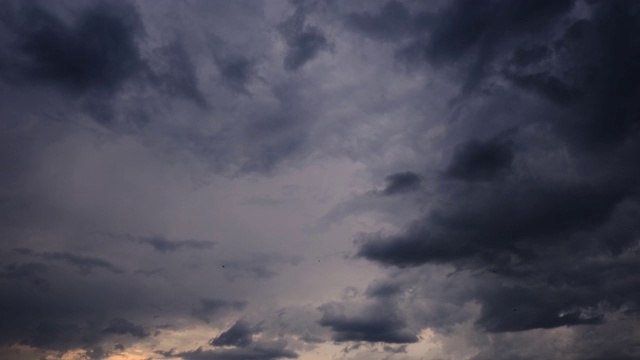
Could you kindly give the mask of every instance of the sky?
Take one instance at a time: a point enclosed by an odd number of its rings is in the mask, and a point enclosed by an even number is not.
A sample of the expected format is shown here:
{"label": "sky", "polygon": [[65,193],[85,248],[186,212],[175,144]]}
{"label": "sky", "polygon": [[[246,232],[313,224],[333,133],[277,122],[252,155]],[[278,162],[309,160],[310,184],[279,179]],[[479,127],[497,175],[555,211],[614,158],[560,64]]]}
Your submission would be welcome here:
{"label": "sky", "polygon": [[10,360],[329,360],[532,360],[640,360],[640,3],[636,1],[505,0],[389,1],[366,0],[100,1],[0,1],[0,358]]}

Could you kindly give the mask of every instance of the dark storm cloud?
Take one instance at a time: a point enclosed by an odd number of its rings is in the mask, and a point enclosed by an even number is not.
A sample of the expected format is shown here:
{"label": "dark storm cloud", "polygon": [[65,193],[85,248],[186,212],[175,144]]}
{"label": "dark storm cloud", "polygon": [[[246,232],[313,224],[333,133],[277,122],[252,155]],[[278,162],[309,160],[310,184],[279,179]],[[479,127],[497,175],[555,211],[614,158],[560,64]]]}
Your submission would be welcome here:
{"label": "dark storm cloud", "polygon": [[[97,347],[104,338],[110,334],[101,330],[102,323],[97,319],[104,314],[100,311],[94,313],[96,307],[85,304],[72,298],[64,299],[56,298],[52,291],[39,292],[35,293],[22,290],[18,288],[2,286],[4,298],[0,303],[2,310],[3,323],[0,327],[0,344],[7,344],[18,343],[43,349],[66,351],[73,348],[81,347],[89,349]],[[116,332],[120,334],[140,335],[136,332],[131,334],[130,329],[125,332]]]}
{"label": "dark storm cloud", "polygon": [[140,243],[147,244],[153,247],[153,249],[161,253],[174,252],[183,249],[193,249],[200,250],[209,249],[215,246],[215,242],[211,241],[203,240],[188,239],[184,240],[169,240],[163,237],[159,236],[155,236],[153,237],[145,238],[141,238],[139,241]]}
{"label": "dark storm cloud", "polygon": [[391,174],[385,178],[387,185],[383,191],[383,195],[393,195],[412,192],[418,190],[421,184],[421,180],[420,176],[412,172],[401,172],[399,173]]}
{"label": "dark storm cloud", "polygon": [[461,0],[452,2],[436,13],[418,12],[414,15],[403,5],[395,1],[391,1],[381,8],[377,15],[353,13],[348,17],[347,24],[356,31],[383,41],[395,41],[400,45],[397,49],[397,58],[414,63],[426,62],[436,66],[453,66],[463,59],[469,59],[463,66],[466,70],[466,77],[462,89],[464,94],[477,88],[481,81],[489,75],[493,61],[501,52],[500,48],[508,39],[523,38],[546,31],[548,25],[553,24],[561,14],[565,14],[573,8],[573,0],[553,1],[549,0],[541,1],[530,0],[513,2],[500,0],[479,3],[474,1]]}
{"label": "dark storm cloud", "polygon": [[167,357],[178,357],[187,360],[264,360],[287,359],[293,359],[298,358],[298,354],[291,350],[286,349],[286,343],[267,343],[263,344],[259,344],[246,348],[217,349],[213,350],[205,350],[198,348],[197,350],[177,353],[169,352],[161,353]]}
{"label": "dark storm cloud", "polygon": [[72,92],[95,91],[114,92],[128,79],[141,69],[142,64],[136,43],[136,39],[143,27],[137,11],[134,7],[118,3],[96,5],[83,10],[71,23],[67,23],[46,9],[34,3],[20,5],[13,16],[3,18],[5,29],[11,32],[15,37],[10,45],[16,56],[3,61],[6,67],[3,71],[4,76],[18,80],[31,80],[59,85]]}
{"label": "dark storm cloud", "polygon": [[538,288],[527,288],[515,286],[506,288],[499,287],[489,290],[493,293],[482,295],[483,303],[482,312],[477,322],[479,326],[491,332],[519,331],[538,328],[552,328],[556,327],[586,324],[600,324],[603,320],[603,314],[592,315],[585,309],[579,307],[584,299],[589,297],[587,293],[582,293],[584,289],[575,288],[563,289],[551,289],[547,286]]}
{"label": "dark storm cloud", "polygon": [[336,342],[356,341],[371,342],[396,343],[413,343],[418,341],[416,334],[406,328],[406,321],[391,309],[382,306],[356,315],[348,315],[335,304],[325,304],[318,308],[322,312],[322,316],[318,323],[322,326],[330,328],[333,332],[332,339]]}
{"label": "dark storm cloud", "polygon": [[[196,69],[183,45],[175,41],[149,52],[143,50],[147,33],[137,6],[122,2],[105,2],[89,4],[77,4],[68,8],[60,7],[55,3],[29,3],[7,2],[3,8],[5,13],[0,22],[6,35],[0,40],[0,76],[8,86],[18,86],[17,89],[34,88],[44,85],[62,94],[64,100],[72,104],[79,98],[78,110],[91,116],[95,121],[112,129],[137,128],[148,123],[152,117],[149,105],[157,98],[181,98],[190,100],[202,109],[206,109],[209,103],[198,87]],[[138,102],[134,107],[127,103],[129,98],[117,97],[121,92],[132,89],[137,89]]]}
{"label": "dark storm cloud", "polygon": [[126,335],[130,335],[137,338],[142,339],[150,336],[151,334],[146,328],[140,325],[135,324],[125,319],[121,318],[115,318],[109,321],[108,326],[103,329],[103,332],[109,334]]}
{"label": "dark storm cloud", "polygon": [[579,90],[571,87],[554,75],[547,73],[515,74],[505,73],[505,76],[517,86],[529,90],[543,94],[550,100],[560,105],[566,105],[578,98],[581,94]]}
{"label": "dark storm cloud", "polygon": [[630,138],[637,135],[639,112],[637,104],[639,90],[640,66],[637,61],[630,61],[640,56],[640,46],[633,35],[640,30],[640,25],[638,3],[621,0],[620,2],[597,2],[591,5],[593,16],[587,20],[575,20],[558,39],[554,55],[559,60],[540,69],[523,67],[507,70],[514,84],[537,94],[572,110],[576,115],[566,117],[556,124],[559,133],[567,139],[569,145],[578,146],[583,150],[605,150],[622,144]]}
{"label": "dark storm cloud", "polygon": [[251,344],[253,335],[261,332],[260,328],[256,326],[252,327],[247,323],[241,320],[236,322],[233,326],[225,331],[209,342],[210,345],[215,346],[225,346],[246,347]]}
{"label": "dark storm cloud", "polygon": [[290,71],[295,71],[302,67],[308,62],[315,58],[320,52],[328,49],[328,42],[323,32],[315,26],[305,24],[306,20],[306,15],[301,5],[291,17],[279,25],[280,32],[286,42],[288,47],[284,62],[284,68]]}
{"label": "dark storm cloud", "polygon": [[534,45],[532,46],[522,46],[517,48],[514,52],[511,58],[511,63],[517,66],[524,66],[533,65],[538,63],[547,58],[551,55],[551,50],[547,46],[543,45]]}
{"label": "dark storm cloud", "polygon": [[[536,129],[550,141],[529,140],[518,131],[484,140],[467,140],[455,148],[444,177],[439,180],[437,198],[425,216],[396,234],[372,234],[359,239],[359,255],[384,265],[411,267],[430,263],[449,264],[460,271],[469,270],[480,271],[484,286],[470,291],[470,296],[482,305],[476,325],[485,331],[497,333],[580,325],[599,325],[606,321],[609,314],[638,305],[635,279],[629,266],[638,259],[638,195],[640,175],[634,162],[640,148],[640,140],[637,132],[640,65],[634,60],[640,53],[640,43],[631,39],[640,27],[639,6],[633,2],[595,2],[587,4],[592,14],[585,19],[573,19],[571,2],[499,1],[481,3],[458,1],[436,14],[428,39],[414,31],[409,53],[433,65],[452,64],[466,58],[472,66],[452,66],[462,74],[464,86],[486,84],[498,79],[509,89],[537,95],[545,102],[533,105],[544,111],[541,119],[531,119],[519,113],[504,127]],[[482,97],[496,102],[504,114],[512,114],[508,102],[499,92],[490,90],[482,94],[467,93],[469,101]],[[379,285],[372,285],[368,291],[376,299],[395,292],[392,282],[387,292]],[[483,118],[470,115],[464,119],[471,125]],[[564,159],[563,165],[553,167],[553,159]]]}
{"label": "dark storm cloud", "polygon": [[471,140],[459,146],[445,172],[448,176],[459,179],[470,181],[476,181],[491,180],[510,167],[514,156],[512,145],[508,140],[500,139],[493,139],[486,141]]}
{"label": "dark storm cloud", "polygon": [[554,1],[550,0],[539,1],[531,0],[514,2],[501,0],[482,3],[465,0],[455,2],[436,17],[428,41],[425,45],[422,55],[429,61],[438,64],[453,60],[458,60],[476,46],[486,47],[510,37],[519,36],[528,32],[541,29],[559,15],[567,13],[573,6],[573,0]]}
{"label": "dark storm cloud", "polygon": [[[139,4],[139,8],[119,3],[77,4],[7,2],[0,10],[0,92],[6,109],[0,139],[0,229],[5,246],[0,251],[0,347],[15,343],[47,350],[86,349],[91,358],[108,358],[109,350],[153,346],[157,320],[172,330],[230,327],[202,346],[156,353],[172,359],[281,359],[303,357],[310,348],[327,341],[341,343],[350,351],[378,351],[377,357],[403,357],[427,327],[446,351],[463,336],[477,359],[555,358],[526,354],[542,334],[559,334],[557,343],[576,342],[570,350],[575,358],[606,358],[608,348],[612,357],[635,359],[640,288],[640,171],[636,163],[640,152],[640,6],[637,2],[462,0],[437,5],[392,1],[366,12],[341,14],[338,5],[315,13],[298,2],[291,17],[276,5]],[[273,238],[287,254],[305,252],[297,232],[321,209],[350,192],[353,181],[369,170],[385,185],[346,204],[368,218],[332,230],[326,237],[336,239],[345,232],[386,223],[401,230],[363,235],[356,244],[358,256],[384,266],[388,277],[368,284],[353,284],[343,303],[331,302],[314,310],[277,310],[277,326],[262,318],[269,307],[302,300],[284,267],[298,264],[299,257],[245,255],[254,234],[265,234],[265,248]],[[258,194],[271,182],[300,181],[300,197],[242,229],[262,208],[235,207],[247,185]],[[308,169],[325,160],[330,151],[329,168],[346,157],[356,165],[350,170],[308,180]],[[101,124],[123,120],[140,125],[123,136],[114,128],[85,123],[87,113]],[[200,53],[204,40],[218,35],[237,48]],[[360,273],[347,261],[344,279],[315,289],[325,295]],[[92,239],[95,230],[159,235],[167,231],[180,237],[118,235],[108,239]],[[314,245],[308,257],[316,259],[316,251],[342,253],[345,241]],[[289,204],[297,212],[289,225],[271,230],[267,222],[278,221]],[[349,34],[332,46],[330,34],[344,34],[343,27],[375,41],[344,43],[360,36]],[[207,173],[221,168],[238,176],[232,183]],[[296,267],[294,281],[307,281],[309,266]],[[259,16],[232,19],[226,6]],[[261,177],[293,164],[296,169],[266,180]],[[501,342],[513,345],[504,353],[484,351]],[[219,242],[190,239],[211,230]],[[182,165],[192,152],[206,163]],[[188,176],[207,182],[185,190]],[[412,77],[395,71],[408,60]],[[230,314],[245,319],[245,309],[252,321],[228,322]],[[239,210],[238,216],[220,226],[228,212]],[[206,211],[223,216],[208,225]],[[462,88],[454,107],[445,100]],[[352,212],[338,209],[331,216],[342,219]],[[360,156],[362,143],[376,155]],[[365,74],[376,74],[362,84],[359,64]],[[305,233],[302,238],[323,239],[318,233]],[[292,342],[270,341],[287,335]],[[273,43],[273,31],[284,40]],[[387,212],[391,221],[377,221]],[[560,326],[571,330],[545,331]]]}
{"label": "dark storm cloud", "polygon": [[404,291],[402,284],[394,282],[386,281],[382,281],[380,282],[376,282],[369,285],[366,291],[366,295],[371,298],[383,298],[395,296]]}
{"label": "dark storm cloud", "polygon": [[568,236],[579,231],[595,230],[609,220],[615,208],[628,194],[628,190],[616,183],[593,185],[579,183],[529,182],[521,180],[514,182],[500,183],[486,189],[477,189],[476,198],[468,197],[451,200],[456,201],[450,209],[445,207],[433,210],[425,220],[416,222],[403,233],[388,238],[377,235],[365,240],[361,246],[359,255],[376,261],[399,266],[416,265],[428,262],[444,262],[470,257],[482,257],[486,252],[503,251],[519,253],[520,249],[535,246],[553,246],[559,241],[569,241]]}

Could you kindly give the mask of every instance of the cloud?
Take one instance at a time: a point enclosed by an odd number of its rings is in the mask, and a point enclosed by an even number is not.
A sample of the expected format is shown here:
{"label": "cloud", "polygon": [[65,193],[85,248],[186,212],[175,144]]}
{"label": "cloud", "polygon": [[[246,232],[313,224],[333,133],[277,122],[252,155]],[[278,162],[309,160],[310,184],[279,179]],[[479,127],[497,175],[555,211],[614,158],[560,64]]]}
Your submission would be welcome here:
{"label": "cloud", "polygon": [[302,257],[293,257],[283,256],[276,253],[270,254],[262,253],[264,254],[253,254],[246,259],[236,260],[225,260],[221,266],[224,270],[224,277],[230,281],[234,281],[243,278],[252,278],[260,280],[266,280],[280,275],[280,269],[283,265],[296,266],[302,261]]}
{"label": "cloud", "polygon": [[492,139],[484,142],[476,140],[471,140],[459,146],[445,172],[448,176],[459,179],[470,181],[476,181],[491,180],[503,172],[509,169],[513,160],[514,155],[511,143],[507,141],[498,139]]}
{"label": "cloud", "polygon": [[[0,357],[20,346],[45,356],[104,358],[136,350],[148,356],[191,359],[260,359],[330,357],[380,359],[428,356],[435,358],[510,359],[637,358],[640,215],[639,62],[640,6],[634,2],[466,0],[437,3],[398,1],[364,2],[257,2],[23,3],[9,0],[0,9],[0,234]],[[281,194],[294,196],[276,206],[254,206],[272,204]],[[159,342],[175,350],[152,354]]]}
{"label": "cloud", "polygon": [[227,346],[246,347],[252,343],[252,336],[260,332],[260,327],[252,327],[244,321],[237,321],[234,325],[210,341],[209,344],[213,346]]}
{"label": "cloud", "polygon": [[235,311],[239,311],[244,309],[248,305],[248,301],[232,301],[221,299],[215,299],[208,298],[206,299],[201,299],[200,303],[200,307],[195,309],[192,311],[193,315],[203,320],[207,321],[211,318],[224,312],[230,310]]}
{"label": "cloud", "polygon": [[16,249],[16,251],[26,255],[36,256],[37,257],[48,260],[52,260],[64,262],[78,269],[82,274],[89,274],[95,269],[103,269],[115,274],[119,274],[125,272],[122,269],[103,259],[95,257],[81,255],[65,252],[39,252],[28,249]]}
{"label": "cloud", "polygon": [[407,329],[405,321],[396,313],[391,310],[380,307],[367,309],[361,313],[352,315],[345,314],[344,309],[340,308],[339,304],[333,304],[329,303],[318,307],[323,314],[318,323],[322,326],[330,328],[333,333],[332,339],[337,342],[356,341],[372,342],[395,343],[413,343],[418,341],[417,336]]}
{"label": "cloud", "polygon": [[[395,1],[390,1],[380,9],[377,14],[365,13],[351,13],[346,18],[347,26],[370,37],[384,41],[392,41],[400,39],[411,34],[415,29],[417,21],[412,16],[409,10],[401,2]],[[427,20],[425,15],[421,20]]]}
{"label": "cloud", "polygon": [[293,15],[285,21],[279,25],[280,32],[286,42],[288,47],[283,64],[285,69],[291,71],[295,71],[302,67],[317,56],[322,51],[328,49],[328,42],[323,32],[315,26],[305,25],[306,15],[302,7],[298,7]]}
{"label": "cloud", "polygon": [[184,240],[169,240],[163,237],[157,236],[152,237],[139,239],[140,243],[151,245],[155,250],[161,253],[173,252],[184,249],[191,249],[200,250],[209,249],[213,247],[216,243],[212,241],[188,239]]}
{"label": "cloud", "polygon": [[103,329],[103,332],[109,334],[126,335],[130,335],[137,338],[142,339],[147,337],[151,335],[151,333],[141,325],[137,325],[125,319],[121,318],[115,318],[109,321],[108,326]]}
{"label": "cloud", "polygon": [[101,4],[85,9],[70,23],[64,21],[37,4],[23,4],[14,16],[6,26],[16,35],[16,49],[22,56],[6,60],[18,73],[9,74],[5,76],[16,76],[41,82],[55,84],[73,92],[95,91],[114,92],[128,79],[137,74],[143,67],[136,41],[143,28],[138,12],[134,7],[122,4]]}
{"label": "cloud", "polygon": [[204,350],[201,347],[196,350],[176,353],[170,353],[170,357],[179,357],[186,360],[240,360],[240,359],[255,360],[295,359],[299,357],[296,352],[286,349],[286,343],[276,342],[267,344],[257,344],[248,348],[236,348],[226,349]]}
{"label": "cloud", "polygon": [[411,192],[415,191],[419,189],[421,184],[421,178],[416,174],[412,172],[402,172],[398,173],[392,174],[385,178],[387,185],[383,191],[383,195],[393,195]]}
{"label": "cloud", "polygon": [[383,350],[388,353],[398,354],[399,353],[406,353],[407,351],[407,346],[409,345],[402,345],[395,347],[387,345],[385,345],[384,347],[383,345]]}

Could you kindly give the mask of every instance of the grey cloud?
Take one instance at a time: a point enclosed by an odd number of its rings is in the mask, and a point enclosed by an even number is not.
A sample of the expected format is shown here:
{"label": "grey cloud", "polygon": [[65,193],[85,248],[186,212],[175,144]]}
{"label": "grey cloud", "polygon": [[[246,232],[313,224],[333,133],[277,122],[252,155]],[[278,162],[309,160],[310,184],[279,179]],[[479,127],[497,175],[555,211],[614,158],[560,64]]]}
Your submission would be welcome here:
{"label": "grey cloud", "polygon": [[387,185],[383,191],[383,195],[393,195],[412,192],[418,190],[421,184],[421,180],[420,176],[412,172],[401,172],[399,173],[391,174],[385,178]]}
{"label": "grey cloud", "polygon": [[[592,3],[593,16],[587,20],[566,20],[562,26],[554,25],[547,20],[524,23],[524,27],[534,26],[542,32],[556,29],[560,40],[555,47],[542,47],[544,36],[537,40],[536,36],[511,44],[516,50],[504,52],[512,55],[503,74],[515,87],[538,94],[553,105],[545,111],[557,121],[550,124],[540,121],[541,126],[551,126],[547,134],[561,147],[570,148],[566,164],[580,170],[573,172],[566,168],[547,173],[544,168],[528,168],[543,153],[551,154],[555,151],[542,144],[520,144],[525,151],[515,159],[512,146],[523,139],[517,136],[507,142],[495,140],[467,142],[456,150],[446,172],[450,178],[469,180],[467,185],[456,185],[443,178],[439,200],[423,218],[396,235],[371,235],[359,244],[359,255],[386,265],[415,266],[426,263],[446,263],[460,269],[480,269],[497,278],[473,295],[483,306],[477,325],[487,331],[498,332],[590,324],[595,325],[606,320],[606,315],[626,306],[636,306],[633,300],[626,305],[621,299],[629,295],[628,260],[636,258],[637,227],[624,219],[638,218],[627,211],[638,206],[637,190],[638,172],[628,167],[638,148],[636,132],[631,130],[637,110],[628,101],[639,93],[635,81],[638,65],[625,61],[639,50],[636,44],[628,41],[632,29],[638,26],[636,7],[622,1],[618,5]],[[456,32],[434,30],[432,43],[426,47],[429,61],[458,59],[477,45],[482,46],[488,39],[495,43],[499,40],[485,37],[456,28],[464,22],[455,21]],[[449,14],[464,14],[478,20],[479,32],[487,26],[483,9],[455,8]],[[539,14],[562,13],[568,9],[567,4],[536,4],[546,7],[525,16],[533,21]],[[594,269],[592,258],[603,255],[609,273]],[[613,272],[623,280],[600,292]],[[498,285],[499,278],[514,282],[508,288]],[[573,259],[572,270],[565,268],[562,259]],[[498,176],[507,169],[511,170],[510,179]],[[499,6],[526,7],[534,3]],[[561,174],[564,181],[547,180]],[[539,152],[526,152],[534,146],[539,146]],[[493,58],[498,69],[502,67],[497,58]],[[489,93],[500,101],[499,93]],[[501,27],[512,26],[502,21]],[[609,96],[618,91],[622,96]],[[475,24],[470,20],[465,27]]]}
{"label": "grey cloud", "polygon": [[43,275],[49,269],[46,265],[39,263],[13,263],[4,266],[4,268],[0,273],[0,277],[20,282],[27,282],[39,287],[47,286],[48,284]]}
{"label": "grey cloud", "polygon": [[237,56],[222,57],[218,56],[216,59],[216,63],[221,77],[227,86],[228,86],[233,90],[237,92],[248,94],[248,91],[246,87],[255,75],[255,62],[241,55]]}
{"label": "grey cloud", "polygon": [[322,326],[331,328],[333,334],[332,339],[337,342],[354,341],[394,343],[413,343],[418,341],[416,334],[406,327],[406,323],[402,317],[391,309],[385,308],[381,306],[371,309],[367,309],[361,314],[348,315],[336,304],[330,304],[321,305],[319,309],[323,314],[318,323]]}
{"label": "grey cloud", "polygon": [[37,252],[27,249],[17,249],[25,254],[35,256],[44,259],[64,262],[78,269],[82,274],[89,274],[95,269],[100,269],[108,271],[112,273],[119,274],[124,272],[124,270],[106,260],[100,258],[89,256],[81,255],[65,252]]}
{"label": "grey cloud", "polygon": [[424,49],[424,55],[430,62],[441,63],[448,60],[457,60],[463,56],[475,46],[492,46],[491,42],[498,42],[505,38],[521,35],[527,31],[538,30],[558,16],[567,13],[573,6],[573,1],[523,1],[514,3],[509,1],[493,1],[486,4],[463,0],[455,2],[435,19],[435,24],[429,40]]}
{"label": "grey cloud", "polygon": [[487,251],[518,251],[518,246],[534,242],[542,246],[550,245],[559,240],[555,236],[596,229],[609,220],[617,204],[623,200],[628,190],[614,183],[605,183],[598,186],[568,183],[529,183],[521,181],[513,183],[500,183],[491,188],[492,192],[485,192],[471,203],[458,207],[437,209],[421,222],[416,222],[405,232],[389,238],[375,237],[361,245],[359,255],[370,259],[402,266],[419,264],[432,261],[450,261],[472,256],[480,256]]}
{"label": "grey cloud", "polygon": [[150,336],[151,334],[146,328],[140,325],[135,324],[125,319],[121,318],[115,318],[109,321],[108,326],[103,329],[103,333],[122,335],[130,335],[137,338],[142,339]]}
{"label": "grey cloud", "polygon": [[[219,329],[239,321],[198,350],[159,352],[158,356],[192,359],[292,359],[327,341],[343,343],[351,357],[410,357],[421,330],[429,328],[442,358],[561,359],[567,348],[575,358],[637,358],[640,215],[638,155],[640,151],[638,126],[640,6],[633,1],[456,1],[433,5],[417,2],[318,4],[315,10],[296,2],[293,8],[258,2],[100,4],[6,2],[0,11],[0,92],[3,108],[0,154],[0,264],[0,347],[18,343],[48,352],[84,348],[92,358],[109,357],[107,349],[130,350],[159,340],[151,337],[159,321],[178,333],[180,324]],[[359,257],[383,266],[370,272],[359,259],[341,258],[345,276],[301,294],[296,284],[349,250],[348,237],[365,230],[354,246]],[[280,180],[301,185],[295,201],[276,207],[241,206],[239,198],[269,202]],[[344,221],[324,233],[299,230],[325,211],[330,222]],[[341,292],[331,286],[350,287],[342,302],[329,302],[317,310],[318,300]],[[201,52],[216,35],[228,48]],[[94,237],[105,232],[163,235]],[[345,284],[360,273],[374,282]],[[381,190],[356,194],[372,184],[382,182]],[[270,229],[271,222],[286,221],[284,228]],[[313,264],[298,263],[302,252]],[[211,233],[216,242],[196,239]],[[338,173],[317,171],[326,165]],[[269,256],[259,251],[287,251]]]}
{"label": "grey cloud", "polygon": [[514,157],[514,151],[509,140],[495,138],[485,141],[471,140],[459,146],[445,172],[448,176],[469,181],[476,181],[491,180],[497,176],[510,168]]}
{"label": "grey cloud", "polygon": [[80,327],[70,324],[44,323],[38,323],[33,332],[32,338],[25,342],[31,344],[37,347],[46,348],[63,348],[73,343],[74,339],[78,337],[81,331]]}
{"label": "grey cloud", "polygon": [[411,34],[415,30],[411,13],[403,4],[397,1],[390,1],[379,10],[378,14],[364,13],[352,13],[347,16],[346,22],[349,27],[368,36],[385,41],[393,41]]}
{"label": "grey cloud", "polygon": [[328,42],[323,32],[315,26],[305,24],[306,19],[306,15],[302,7],[298,7],[293,15],[284,22],[279,25],[279,29],[288,46],[284,61],[284,68],[290,71],[295,71],[302,67],[308,62],[315,58],[320,52],[328,49]]}
{"label": "grey cloud", "polygon": [[239,260],[232,260],[226,261],[221,265],[224,269],[224,275],[228,280],[233,281],[245,277],[249,277],[262,280],[273,278],[280,274],[280,268],[284,265],[297,266],[303,259],[299,257],[293,257],[281,256],[277,254],[255,254],[247,259]]}
{"label": "grey cloud", "polygon": [[551,55],[551,50],[547,46],[543,45],[535,45],[531,46],[522,46],[517,48],[512,55],[511,62],[517,66],[527,66],[536,64],[542,61],[547,58]]}
{"label": "grey cloud", "polygon": [[637,125],[637,109],[633,104],[638,93],[638,80],[640,76],[640,66],[636,63],[627,60],[640,54],[640,48],[630,37],[640,26],[637,5],[631,2],[592,3],[593,16],[589,19],[578,20],[569,25],[558,41],[560,45],[555,50],[554,55],[558,60],[542,69],[513,69],[518,73],[508,76],[514,79],[516,85],[573,110],[578,115],[568,117],[556,124],[559,133],[566,138],[569,145],[578,146],[583,150],[605,150],[614,147],[638,133],[634,129]]}
{"label": "grey cloud", "polygon": [[213,346],[227,346],[246,347],[253,342],[252,336],[260,332],[261,331],[259,326],[252,327],[247,323],[243,321],[237,321],[234,325],[210,341],[209,344]]}
{"label": "grey cloud", "polygon": [[560,105],[565,105],[570,103],[582,95],[580,91],[571,87],[555,76],[547,73],[515,74],[505,73],[506,77],[516,85],[522,88],[543,94],[552,101]]}
{"label": "grey cloud", "polygon": [[229,310],[235,311],[239,311],[244,309],[248,305],[248,301],[233,301],[221,299],[214,299],[208,298],[200,300],[200,306],[192,311],[193,315],[203,320],[208,321],[212,318],[219,314]]}
{"label": "grey cloud", "polygon": [[593,324],[600,324],[604,317],[600,314],[591,315],[588,308],[579,308],[581,300],[589,295],[577,292],[564,291],[560,289],[538,288],[531,289],[520,287],[503,288],[497,287],[496,289],[492,289],[493,293],[483,295],[483,309],[477,324],[485,329],[492,332],[519,331],[538,328],[552,328],[562,326]]}
{"label": "grey cloud", "polygon": [[404,291],[402,284],[397,282],[387,281],[378,281],[380,282],[375,282],[369,285],[366,291],[366,296],[373,298],[382,298],[394,296],[399,294]]}
{"label": "grey cloud", "polygon": [[298,358],[298,354],[291,350],[286,349],[286,343],[267,343],[265,344],[257,344],[248,348],[236,348],[226,349],[204,350],[201,348],[191,351],[175,353],[164,353],[172,357],[179,357],[186,360],[264,360],[287,359],[293,359]]}
{"label": "grey cloud", "polygon": [[28,79],[57,84],[73,92],[94,91],[112,92],[118,89],[124,81],[135,75],[142,67],[136,40],[143,29],[137,10],[133,7],[122,4],[96,5],[83,10],[71,23],[67,23],[36,3],[21,4],[14,17],[5,18],[5,27],[16,35],[15,45],[22,57],[4,61],[12,63],[12,67]]}
{"label": "grey cloud", "polygon": [[189,239],[183,240],[169,240],[163,237],[159,236],[154,236],[147,238],[141,238],[139,241],[140,243],[147,244],[151,246],[157,251],[161,253],[165,253],[178,251],[184,249],[193,249],[200,250],[209,249],[213,247],[216,243],[212,241],[202,240]]}
{"label": "grey cloud", "polygon": [[[386,40],[398,36],[402,33],[408,33],[405,41],[400,41],[396,54],[398,59],[415,63],[428,63],[437,67],[445,65],[463,67],[466,73],[462,89],[463,95],[477,89],[482,82],[491,74],[494,61],[500,55],[503,44],[513,38],[528,38],[533,34],[544,33],[561,15],[566,14],[573,8],[573,1],[522,1],[514,3],[507,1],[492,1],[482,4],[471,1],[460,0],[448,4],[436,13],[419,13],[407,22],[406,11],[401,11],[402,6],[390,2],[381,11],[377,21],[366,15],[358,15],[360,25],[355,29],[365,30],[364,24],[372,24],[385,20],[387,31],[377,35],[371,28],[366,32],[372,36]],[[395,9],[396,16],[382,15],[389,13],[389,9]]]}
{"label": "grey cloud", "polygon": [[383,350],[388,353],[398,354],[401,353],[407,353],[407,345],[402,345],[395,347],[387,345],[385,345],[384,347],[383,345]]}
{"label": "grey cloud", "polygon": [[169,44],[157,50],[156,55],[151,62],[151,68],[148,72],[150,84],[171,96],[179,96],[191,100],[200,107],[205,108],[208,106],[208,101],[201,92],[198,85],[198,80],[195,67],[187,51],[180,41],[174,41]]}

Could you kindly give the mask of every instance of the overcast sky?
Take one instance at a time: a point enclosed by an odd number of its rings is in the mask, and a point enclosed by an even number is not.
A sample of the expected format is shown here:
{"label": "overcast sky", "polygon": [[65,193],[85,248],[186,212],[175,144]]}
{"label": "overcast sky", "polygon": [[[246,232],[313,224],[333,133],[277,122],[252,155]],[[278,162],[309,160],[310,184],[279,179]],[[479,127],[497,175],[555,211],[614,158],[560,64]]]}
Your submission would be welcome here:
{"label": "overcast sky", "polygon": [[2,1],[0,10],[0,358],[11,360],[265,360],[288,359],[419,360],[640,359],[640,3],[636,1],[494,0],[426,1],[105,1]]}

